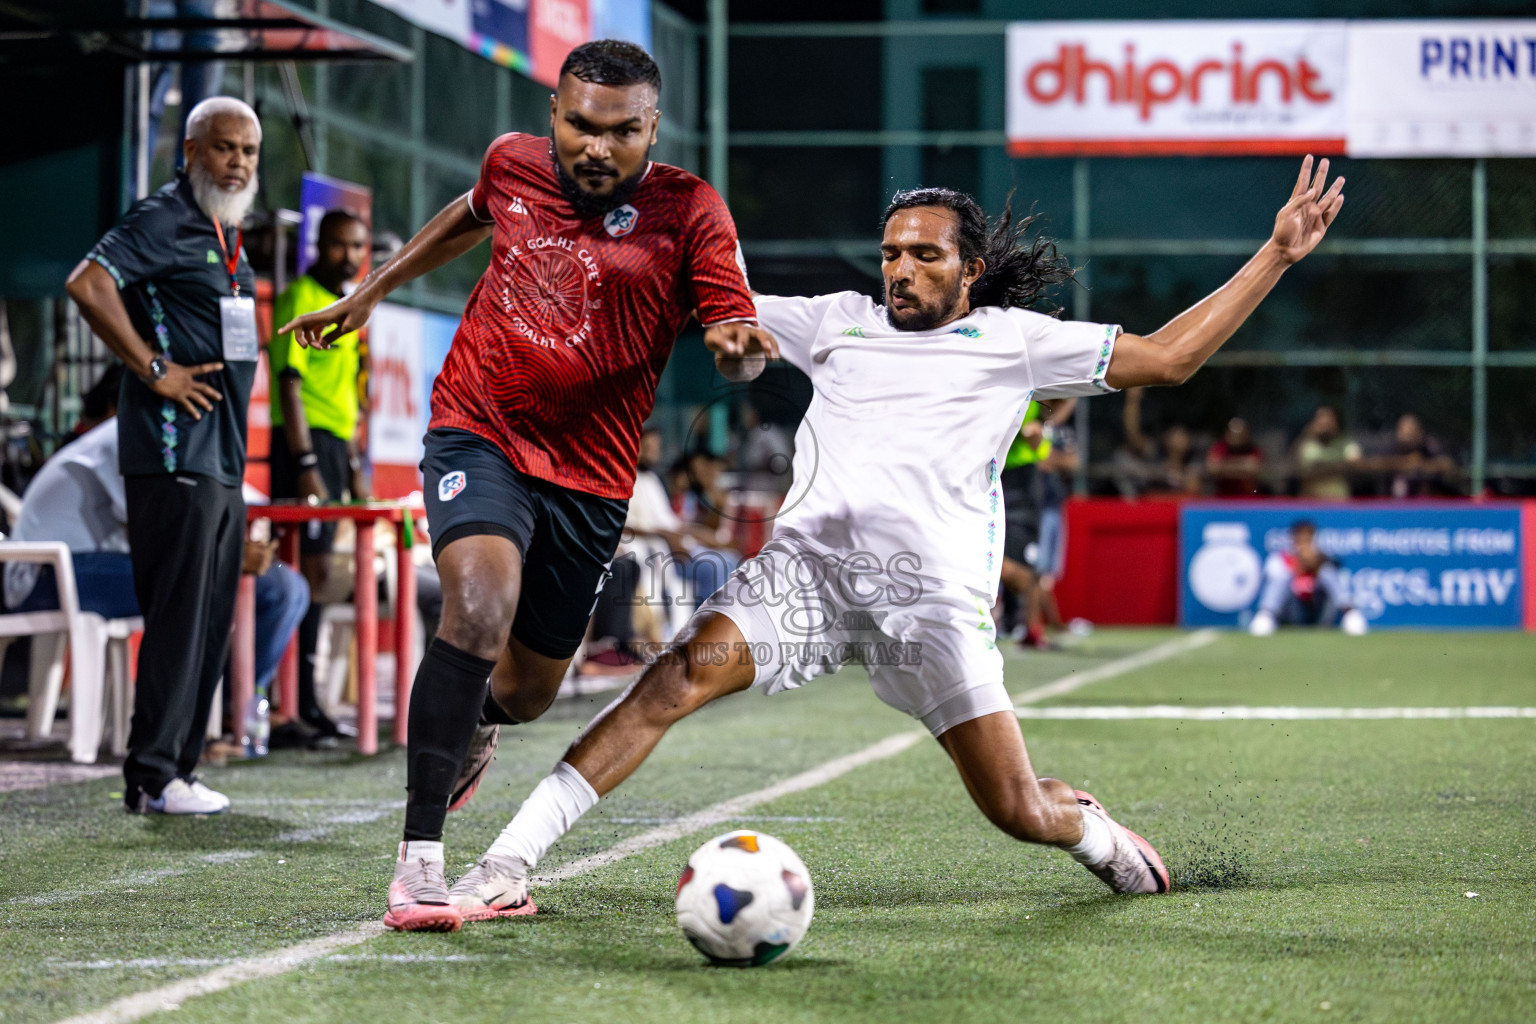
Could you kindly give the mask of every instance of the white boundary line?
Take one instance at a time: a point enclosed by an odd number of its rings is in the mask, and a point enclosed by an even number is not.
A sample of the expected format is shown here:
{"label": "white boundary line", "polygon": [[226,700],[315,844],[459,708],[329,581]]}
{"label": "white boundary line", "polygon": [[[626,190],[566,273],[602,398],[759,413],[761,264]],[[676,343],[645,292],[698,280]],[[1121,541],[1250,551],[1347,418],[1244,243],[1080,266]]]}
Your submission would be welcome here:
{"label": "white boundary line", "polygon": [[[829,761],[768,787],[732,798],[678,820],[626,839],[605,851],[577,860],[532,880],[535,884],[549,884],[584,874],[633,855],[726,822],[763,803],[822,785],[866,764],[892,757],[910,748],[929,735],[923,730],[894,734],[862,750]],[[232,963],[205,974],[118,999],[99,1009],[62,1020],[57,1024],[131,1024],[149,1015],[178,1008],[187,1000],[221,991],[247,981],[283,974],[384,933],[382,922],[368,922],[358,927]],[[1064,693],[1210,644],[1220,634],[1207,629],[1028,691],[1014,698],[1019,705]]]}
{"label": "white boundary line", "polygon": [[1092,683],[1128,673],[1208,645],[1215,641],[1220,635],[1217,630],[1208,628],[1155,646],[1139,653],[1118,659],[1079,673],[1073,673],[1057,681],[1027,690],[1014,699],[1017,707],[1068,693]]}
{"label": "white boundary line", "polygon": [[1083,706],[1015,709],[1020,718],[1062,720],[1137,720],[1158,719],[1204,721],[1273,720],[1512,719],[1536,718],[1536,707],[1493,706],[1447,707],[1351,707],[1245,706],[1197,706],[1149,705],[1145,706]]}

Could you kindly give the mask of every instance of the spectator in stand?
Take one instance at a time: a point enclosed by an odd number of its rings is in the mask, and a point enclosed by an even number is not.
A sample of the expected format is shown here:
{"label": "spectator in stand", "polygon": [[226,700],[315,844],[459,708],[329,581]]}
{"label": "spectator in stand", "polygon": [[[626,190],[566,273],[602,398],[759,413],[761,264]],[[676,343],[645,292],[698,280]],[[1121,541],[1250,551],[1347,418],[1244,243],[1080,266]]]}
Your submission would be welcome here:
{"label": "spectator in stand", "polygon": [[[141,617],[130,554],[124,477],[119,470],[119,434],[116,416],[111,415],[61,450],[44,465],[28,487],[11,539],[22,541],[59,541],[69,546],[80,608],[108,619]],[[256,692],[265,695],[287,644],[310,601],[306,581],[285,565],[273,562],[274,545],[246,540],[241,571],[256,576]],[[52,567],[12,562],[5,566],[3,592],[7,609],[17,612],[55,609],[60,604]]]}
{"label": "spectator in stand", "polygon": [[1455,461],[1446,454],[1439,441],[1426,433],[1418,417],[1410,413],[1401,416],[1396,425],[1392,453],[1387,461],[1391,468],[1390,495],[1395,498],[1420,497],[1458,493],[1448,479],[1456,470]]}
{"label": "spectator in stand", "polygon": [[1125,393],[1123,412],[1125,440],[1114,456],[1116,487],[1123,498],[1135,498],[1142,494],[1178,494],[1195,493],[1199,486],[1199,473],[1194,461],[1193,440],[1187,428],[1179,424],[1171,424],[1163,431],[1160,442],[1146,435],[1142,429],[1142,405],[1144,388],[1128,388]]}
{"label": "spectator in stand", "polygon": [[[661,433],[657,428],[647,428],[642,434],[639,447],[636,483],[626,513],[624,534],[639,543],[633,545],[642,568],[642,584],[648,596],[659,601],[663,596],[667,566],[676,566],[680,580],[692,583],[696,605],[714,593],[739,561],[739,555],[718,545],[718,529],[694,523],[677,512],[655,468],[662,458]],[[685,500],[684,509],[698,508],[708,513],[709,499],[699,500],[701,492],[692,490],[693,486],[717,486],[718,473],[713,474],[714,485],[706,484],[711,478],[707,467],[705,482],[690,481],[691,504]],[[712,467],[719,461],[708,454],[698,465]],[[690,456],[690,466],[697,456]]]}
{"label": "spectator in stand", "polygon": [[1359,468],[1362,457],[1361,446],[1343,433],[1337,411],[1332,406],[1322,405],[1317,410],[1297,441],[1293,452],[1301,497],[1334,501],[1351,497],[1350,472]]}
{"label": "spectator in stand", "polygon": [[741,438],[737,453],[737,468],[746,476],[748,489],[785,492],[789,485],[789,474],[794,448],[790,434],[781,426],[763,421],[759,411],[753,403],[747,402],[740,407],[739,415]]}
{"label": "spectator in stand", "polygon": [[82,397],[82,411],[80,417],[61,446],[67,445],[116,415],[118,397],[125,372],[122,363],[112,362],[100,378]]}
{"label": "spectator in stand", "polygon": [[1254,442],[1249,424],[1242,417],[1233,417],[1228,423],[1222,438],[1216,441],[1207,452],[1205,465],[1206,475],[1212,479],[1216,496],[1226,498],[1254,497],[1260,494],[1260,477],[1263,459],[1262,452]]}
{"label": "spectator in stand", "polygon": [[[274,336],[268,348],[272,396],[271,474],[273,498],[317,503],[365,496],[370,489],[358,443],[365,409],[361,400],[359,334],[354,332],[331,337],[326,349],[301,346],[291,333]],[[315,660],[323,608],[321,595],[327,588],[337,523],[311,520],[300,537],[300,566],[316,599],[299,629],[299,718],[274,729],[273,746],[334,746],[340,736],[354,731],[332,720],[321,707],[315,692]],[[366,263],[371,243],[369,228],[358,216],[346,210],[331,210],[320,220],[316,262],[277,298],[272,321],[279,325],[335,303]]]}
{"label": "spectator in stand", "polygon": [[1368,629],[1363,613],[1351,606],[1339,563],[1324,554],[1318,546],[1316,525],[1303,519],[1291,526],[1292,550],[1272,552],[1266,560],[1259,608],[1250,623],[1249,630],[1254,636],[1269,636],[1280,624],[1329,628],[1336,625],[1349,635],[1363,635]]}

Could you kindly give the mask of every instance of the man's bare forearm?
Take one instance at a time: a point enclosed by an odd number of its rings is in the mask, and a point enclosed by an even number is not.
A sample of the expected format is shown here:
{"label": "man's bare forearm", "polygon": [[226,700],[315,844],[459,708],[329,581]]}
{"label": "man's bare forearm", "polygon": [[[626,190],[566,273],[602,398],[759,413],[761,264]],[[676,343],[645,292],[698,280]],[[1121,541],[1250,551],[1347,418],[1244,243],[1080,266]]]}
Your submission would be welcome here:
{"label": "man's bare forearm", "polygon": [[1272,243],[1267,243],[1236,274],[1218,289],[1143,339],[1146,348],[1153,354],[1160,374],[1149,367],[1133,366],[1129,360],[1117,366],[1113,365],[1107,382],[1114,388],[1150,382],[1181,383],[1192,375],[1229,339],[1273,288],[1289,265]]}
{"label": "man's bare forearm", "polygon": [[491,226],[479,220],[471,213],[467,197],[460,196],[448,204],[388,261],[370,273],[354,293],[369,301],[376,302],[399,287],[450,262],[476,246],[490,234]]}
{"label": "man's bare forearm", "polygon": [[297,454],[311,452],[313,447],[310,431],[302,402],[302,378],[292,372],[279,375],[280,406],[283,414],[285,435],[290,451]]}
{"label": "man's bare forearm", "polygon": [[129,371],[140,377],[148,375],[150,362],[156,354],[138,334],[132,323],[115,283],[107,271],[94,262],[83,260],[72,272],[66,283],[66,291],[78,306],[93,331],[124,364]]}

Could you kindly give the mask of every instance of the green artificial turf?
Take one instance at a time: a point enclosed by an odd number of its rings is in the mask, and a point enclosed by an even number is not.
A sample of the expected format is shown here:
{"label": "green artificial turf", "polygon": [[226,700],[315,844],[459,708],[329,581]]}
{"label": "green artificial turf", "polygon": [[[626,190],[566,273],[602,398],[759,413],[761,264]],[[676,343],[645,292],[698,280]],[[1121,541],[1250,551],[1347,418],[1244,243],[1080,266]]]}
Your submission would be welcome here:
{"label": "green artificial turf", "polygon": [[[1176,876],[1175,892],[1159,897],[1116,897],[1059,851],[1019,845],[992,829],[971,806],[950,764],[930,741],[719,827],[754,826],[788,841],[809,864],[817,890],[817,917],[802,945],[781,962],[755,970],[709,969],[679,935],[671,912],[676,875],[701,833],[540,890],[538,916],[471,926],[456,935],[384,935],[289,972],[200,998],[150,1020],[195,1022],[372,1020],[581,1022],[974,1021],[1526,1021],[1536,1017],[1536,878],[1528,854],[1536,835],[1536,719],[1400,721],[1025,721],[1035,767],[1093,791],[1110,811],[1157,844]],[[379,919],[399,821],[404,759],[395,751],[372,759],[294,753],[208,773],[236,802],[231,814],[196,821],[129,817],[118,810],[113,780],[0,795],[0,1021],[51,1021],[248,956]],[[1263,642],[1239,635],[1054,699],[1056,704],[1536,705],[1536,637],[1516,634],[1382,634],[1360,638],[1284,632]],[[761,787],[915,726],[871,696],[861,672],[846,672],[797,693],[730,698],[679,725],[636,776],[583,820],[540,868],[554,868],[683,814]],[[477,855],[603,699],[563,703],[542,722],[509,731],[488,783],[448,830],[450,872]],[[1072,652],[1007,656],[1014,692],[1164,641],[1172,633],[1101,632]]]}

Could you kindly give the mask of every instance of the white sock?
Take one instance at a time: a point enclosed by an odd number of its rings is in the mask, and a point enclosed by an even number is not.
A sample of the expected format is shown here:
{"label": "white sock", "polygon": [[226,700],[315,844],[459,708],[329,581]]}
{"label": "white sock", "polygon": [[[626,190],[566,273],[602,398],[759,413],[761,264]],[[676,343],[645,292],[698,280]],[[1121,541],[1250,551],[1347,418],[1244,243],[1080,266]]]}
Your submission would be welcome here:
{"label": "white sock", "polygon": [[538,784],[512,820],[488,849],[487,854],[519,859],[529,868],[533,867],[552,844],[568,831],[581,816],[598,802],[598,794],[575,768],[563,761],[557,764],[553,772]]}
{"label": "white sock", "polygon": [[439,862],[444,861],[444,845],[442,841],[408,841],[402,842],[401,847],[400,859],[406,861],[424,860]]}
{"label": "white sock", "polygon": [[1083,835],[1077,844],[1061,847],[1079,863],[1091,867],[1101,865],[1113,855],[1115,847],[1113,835],[1107,822],[1101,816],[1082,810]]}

